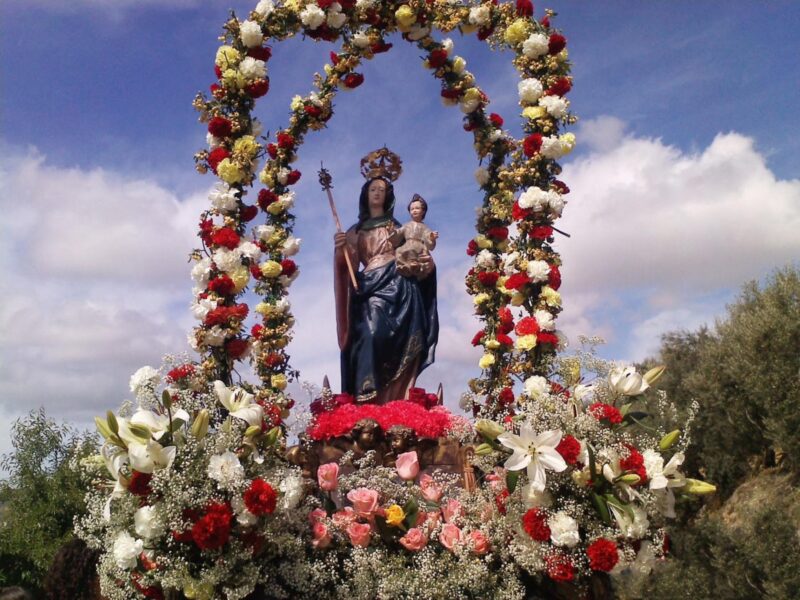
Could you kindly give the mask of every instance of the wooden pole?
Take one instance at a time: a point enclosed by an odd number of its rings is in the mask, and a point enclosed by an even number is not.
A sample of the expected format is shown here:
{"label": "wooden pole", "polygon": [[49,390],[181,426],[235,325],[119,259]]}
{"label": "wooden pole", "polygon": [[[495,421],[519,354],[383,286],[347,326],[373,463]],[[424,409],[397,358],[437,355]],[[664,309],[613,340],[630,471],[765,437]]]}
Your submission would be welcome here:
{"label": "wooden pole", "polygon": [[[321,168],[319,172],[319,181],[324,191],[326,191],[330,206],[338,232],[341,233],[343,232],[341,224],[332,194],[332,178],[329,172],[323,167],[321,162]],[[346,246],[341,250],[343,250],[351,282],[355,290],[359,290],[353,266]]]}

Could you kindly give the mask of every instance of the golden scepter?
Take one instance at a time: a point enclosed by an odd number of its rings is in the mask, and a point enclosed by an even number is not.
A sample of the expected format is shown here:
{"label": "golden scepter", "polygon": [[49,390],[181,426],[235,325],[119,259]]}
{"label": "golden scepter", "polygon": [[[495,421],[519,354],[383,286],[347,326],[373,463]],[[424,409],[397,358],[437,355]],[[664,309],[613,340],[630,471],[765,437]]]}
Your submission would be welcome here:
{"label": "golden scepter", "polygon": [[[335,205],[332,193],[332,177],[329,171],[324,168],[321,162],[321,168],[318,174],[320,184],[327,195],[338,233],[343,232],[340,220]],[[353,267],[351,261],[349,252],[348,252],[346,246],[343,250],[352,285],[357,292],[358,286]]]}

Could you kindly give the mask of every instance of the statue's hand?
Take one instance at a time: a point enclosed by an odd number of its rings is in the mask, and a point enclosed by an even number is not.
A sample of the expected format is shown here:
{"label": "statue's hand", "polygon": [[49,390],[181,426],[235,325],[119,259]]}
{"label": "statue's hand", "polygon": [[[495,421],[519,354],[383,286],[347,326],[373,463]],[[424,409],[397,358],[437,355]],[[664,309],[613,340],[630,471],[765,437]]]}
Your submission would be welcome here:
{"label": "statue's hand", "polygon": [[430,239],[434,242],[437,238],[438,240],[439,235],[438,231],[431,231],[430,235]]}
{"label": "statue's hand", "polygon": [[346,243],[346,233],[342,232],[337,232],[334,236],[334,246],[336,250],[340,249],[344,247]]}

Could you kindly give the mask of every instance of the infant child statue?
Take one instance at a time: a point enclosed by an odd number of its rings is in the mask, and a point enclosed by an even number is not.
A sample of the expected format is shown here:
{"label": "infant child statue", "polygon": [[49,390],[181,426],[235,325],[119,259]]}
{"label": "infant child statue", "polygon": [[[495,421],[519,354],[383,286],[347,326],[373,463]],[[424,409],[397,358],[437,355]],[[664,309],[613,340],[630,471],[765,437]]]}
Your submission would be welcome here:
{"label": "infant child statue", "polygon": [[423,223],[428,208],[425,200],[415,193],[407,208],[412,220],[405,224],[392,235],[391,242],[395,248],[396,269],[398,273],[406,277],[415,277],[420,280],[425,279],[431,272],[431,262],[423,259],[435,248],[438,232],[432,230]]}

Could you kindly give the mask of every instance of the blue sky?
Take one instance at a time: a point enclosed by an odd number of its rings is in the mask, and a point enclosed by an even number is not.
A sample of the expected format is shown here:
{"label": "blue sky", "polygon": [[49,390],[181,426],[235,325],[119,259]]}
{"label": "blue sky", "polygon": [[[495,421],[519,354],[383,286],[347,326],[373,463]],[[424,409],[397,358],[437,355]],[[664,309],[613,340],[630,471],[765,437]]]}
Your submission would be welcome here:
{"label": "blue sky", "polygon": [[[0,172],[5,218],[0,260],[5,275],[0,287],[6,301],[0,311],[0,414],[5,422],[42,403],[53,415],[81,424],[127,397],[127,378],[139,365],[157,365],[163,353],[185,351],[191,293],[186,259],[212,178],[194,173],[191,155],[204,145],[204,131],[190,105],[195,93],[211,84],[216,37],[231,5],[242,18],[256,1],[9,0],[0,10],[2,61]],[[578,2],[551,2],[568,41],[575,83],[569,98],[581,121],[575,129],[580,146],[564,163],[564,178],[573,190],[560,226],[573,235],[558,242],[565,261],[563,329],[570,335],[600,334],[609,340],[603,355],[624,360],[640,359],[657,348],[659,335],[672,329],[692,329],[721,315],[741,284],[800,257],[800,144],[797,140],[800,79],[800,11],[795,2]],[[313,174],[322,159],[333,172],[339,211],[346,222],[354,220],[360,156],[385,143],[404,158],[405,173],[396,186],[401,200],[420,192],[431,204],[428,222],[443,234],[437,251],[443,331],[438,363],[422,379],[431,388],[443,380],[451,405],[478,367],[469,340],[477,326],[461,281],[469,263],[464,253],[480,196],[471,174],[478,165],[458,111],[440,105],[437,82],[421,67],[418,51],[398,38],[393,50],[364,65],[365,84],[355,92],[339,94],[329,129],[310,135],[301,152],[297,234],[306,241],[298,259],[302,272],[290,295],[298,321],[292,364],[316,384],[325,372],[338,381],[329,274],[332,222]],[[333,45],[296,39],[276,45],[269,66],[272,88],[256,110],[269,131],[286,125],[290,96],[310,92],[312,74],[323,66]],[[516,76],[508,54],[489,52],[485,45],[455,33],[455,47],[513,133],[517,127]],[[0,429],[0,452],[8,431]]]}

